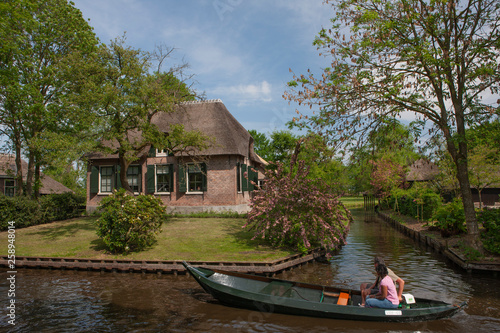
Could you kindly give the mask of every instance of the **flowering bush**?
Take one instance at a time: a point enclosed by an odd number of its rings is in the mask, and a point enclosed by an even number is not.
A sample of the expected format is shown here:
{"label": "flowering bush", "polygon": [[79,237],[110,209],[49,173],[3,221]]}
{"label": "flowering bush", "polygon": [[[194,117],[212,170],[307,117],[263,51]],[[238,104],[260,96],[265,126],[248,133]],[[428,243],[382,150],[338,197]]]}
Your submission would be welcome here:
{"label": "flowering bush", "polygon": [[[333,250],[345,244],[345,237],[348,231],[350,222],[352,218],[349,212],[336,196],[321,190],[312,180],[307,178],[310,169],[305,167],[305,163],[301,160],[293,172],[285,172],[282,163],[277,163],[275,170],[267,170],[266,175],[266,182],[264,188],[254,191],[254,196],[251,202],[251,210],[248,216],[248,221],[244,227],[255,230],[254,239],[259,237],[268,240],[273,246],[290,247],[303,253],[312,248],[321,247],[328,251]],[[295,158],[291,157],[293,166]]]}
{"label": "flowering bush", "polygon": [[97,221],[97,234],[103,241],[108,249],[112,252],[121,253],[141,250],[148,246],[153,245],[156,240],[156,236],[161,230],[162,223],[167,220],[168,216],[160,199],[150,196],[143,195],[135,196],[127,194],[125,190],[121,190],[106,198],[101,201],[100,208],[102,215]]}

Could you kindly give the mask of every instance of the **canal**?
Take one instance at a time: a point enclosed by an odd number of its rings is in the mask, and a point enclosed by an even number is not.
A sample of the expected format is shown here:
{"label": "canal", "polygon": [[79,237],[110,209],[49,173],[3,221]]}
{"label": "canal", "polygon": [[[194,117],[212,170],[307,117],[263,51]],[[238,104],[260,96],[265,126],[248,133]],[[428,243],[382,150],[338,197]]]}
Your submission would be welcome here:
{"label": "canal", "polygon": [[15,327],[9,324],[7,296],[9,291],[7,275],[3,270],[0,285],[0,331],[11,332],[333,332],[500,332],[500,278],[492,274],[469,274],[449,264],[442,258],[404,236],[379,219],[365,220],[363,211],[354,211],[355,219],[345,246],[327,263],[313,263],[279,275],[279,278],[322,284],[339,285],[355,289],[363,282],[371,282],[375,278],[372,262],[375,255],[384,257],[388,266],[406,281],[405,290],[419,297],[443,300],[450,303],[470,302],[467,308],[451,318],[435,321],[415,323],[378,323],[322,319],[266,313],[226,307],[220,304],[202,290],[191,277],[147,274],[85,272],[78,271],[19,270],[16,276],[16,310]]}

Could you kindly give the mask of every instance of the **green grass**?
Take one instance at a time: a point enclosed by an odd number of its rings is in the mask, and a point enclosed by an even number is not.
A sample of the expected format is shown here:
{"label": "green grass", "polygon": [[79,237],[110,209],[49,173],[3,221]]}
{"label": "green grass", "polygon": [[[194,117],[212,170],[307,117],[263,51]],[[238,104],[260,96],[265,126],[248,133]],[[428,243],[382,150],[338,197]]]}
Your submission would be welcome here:
{"label": "green grass", "polygon": [[354,196],[356,197],[341,197],[340,200],[346,207],[347,208],[351,208],[362,207],[364,203],[364,198],[359,196]]}
{"label": "green grass", "polygon": [[[240,218],[197,218],[177,217],[164,224],[155,245],[145,251],[121,255],[111,254],[106,252],[103,242],[96,236],[94,222],[96,217],[88,217],[57,222],[21,229],[17,229],[15,235],[16,256],[61,257],[104,259],[155,260],[222,261],[272,261],[295,253],[273,248],[258,240],[252,240],[253,233],[241,229],[247,220]],[[7,255],[8,245],[8,232],[0,232],[0,254]]]}

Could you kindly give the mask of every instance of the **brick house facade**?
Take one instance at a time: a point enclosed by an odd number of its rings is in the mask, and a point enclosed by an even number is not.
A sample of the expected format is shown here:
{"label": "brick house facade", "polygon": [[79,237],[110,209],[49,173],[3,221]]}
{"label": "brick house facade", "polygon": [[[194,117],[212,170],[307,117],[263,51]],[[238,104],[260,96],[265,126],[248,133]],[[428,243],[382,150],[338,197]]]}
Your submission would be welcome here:
{"label": "brick house facade", "polygon": [[[216,141],[206,150],[194,154],[196,158],[181,154],[171,156],[150,146],[145,148],[139,155],[139,159],[127,169],[128,181],[136,194],[153,194],[161,199],[169,212],[230,211],[246,212],[249,208],[248,204],[253,188],[252,180],[257,183],[259,170],[266,163],[253,151],[253,139],[248,132],[229,112],[220,100],[183,103],[175,113],[160,113],[154,116],[153,121],[161,131],[168,132],[170,124],[183,124],[186,130],[199,130]],[[98,207],[100,200],[120,187],[119,174],[119,160],[117,155],[104,155],[96,153],[88,155],[87,190],[87,211],[92,212]]]}

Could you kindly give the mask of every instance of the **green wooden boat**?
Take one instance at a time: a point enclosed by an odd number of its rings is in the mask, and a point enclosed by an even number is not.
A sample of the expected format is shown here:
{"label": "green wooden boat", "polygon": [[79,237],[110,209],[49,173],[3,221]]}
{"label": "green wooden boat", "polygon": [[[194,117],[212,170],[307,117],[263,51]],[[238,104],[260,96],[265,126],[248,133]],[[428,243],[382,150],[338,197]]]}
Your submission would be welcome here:
{"label": "green wooden boat", "polygon": [[467,305],[465,301],[458,305],[453,305],[440,301],[416,298],[413,304],[403,304],[401,308],[395,309],[363,308],[358,305],[361,301],[360,291],[277,279],[247,274],[191,266],[183,261],[185,267],[203,289],[225,305],[259,311],[296,315],[348,320],[354,320],[388,322],[406,322],[434,320],[451,316]]}

